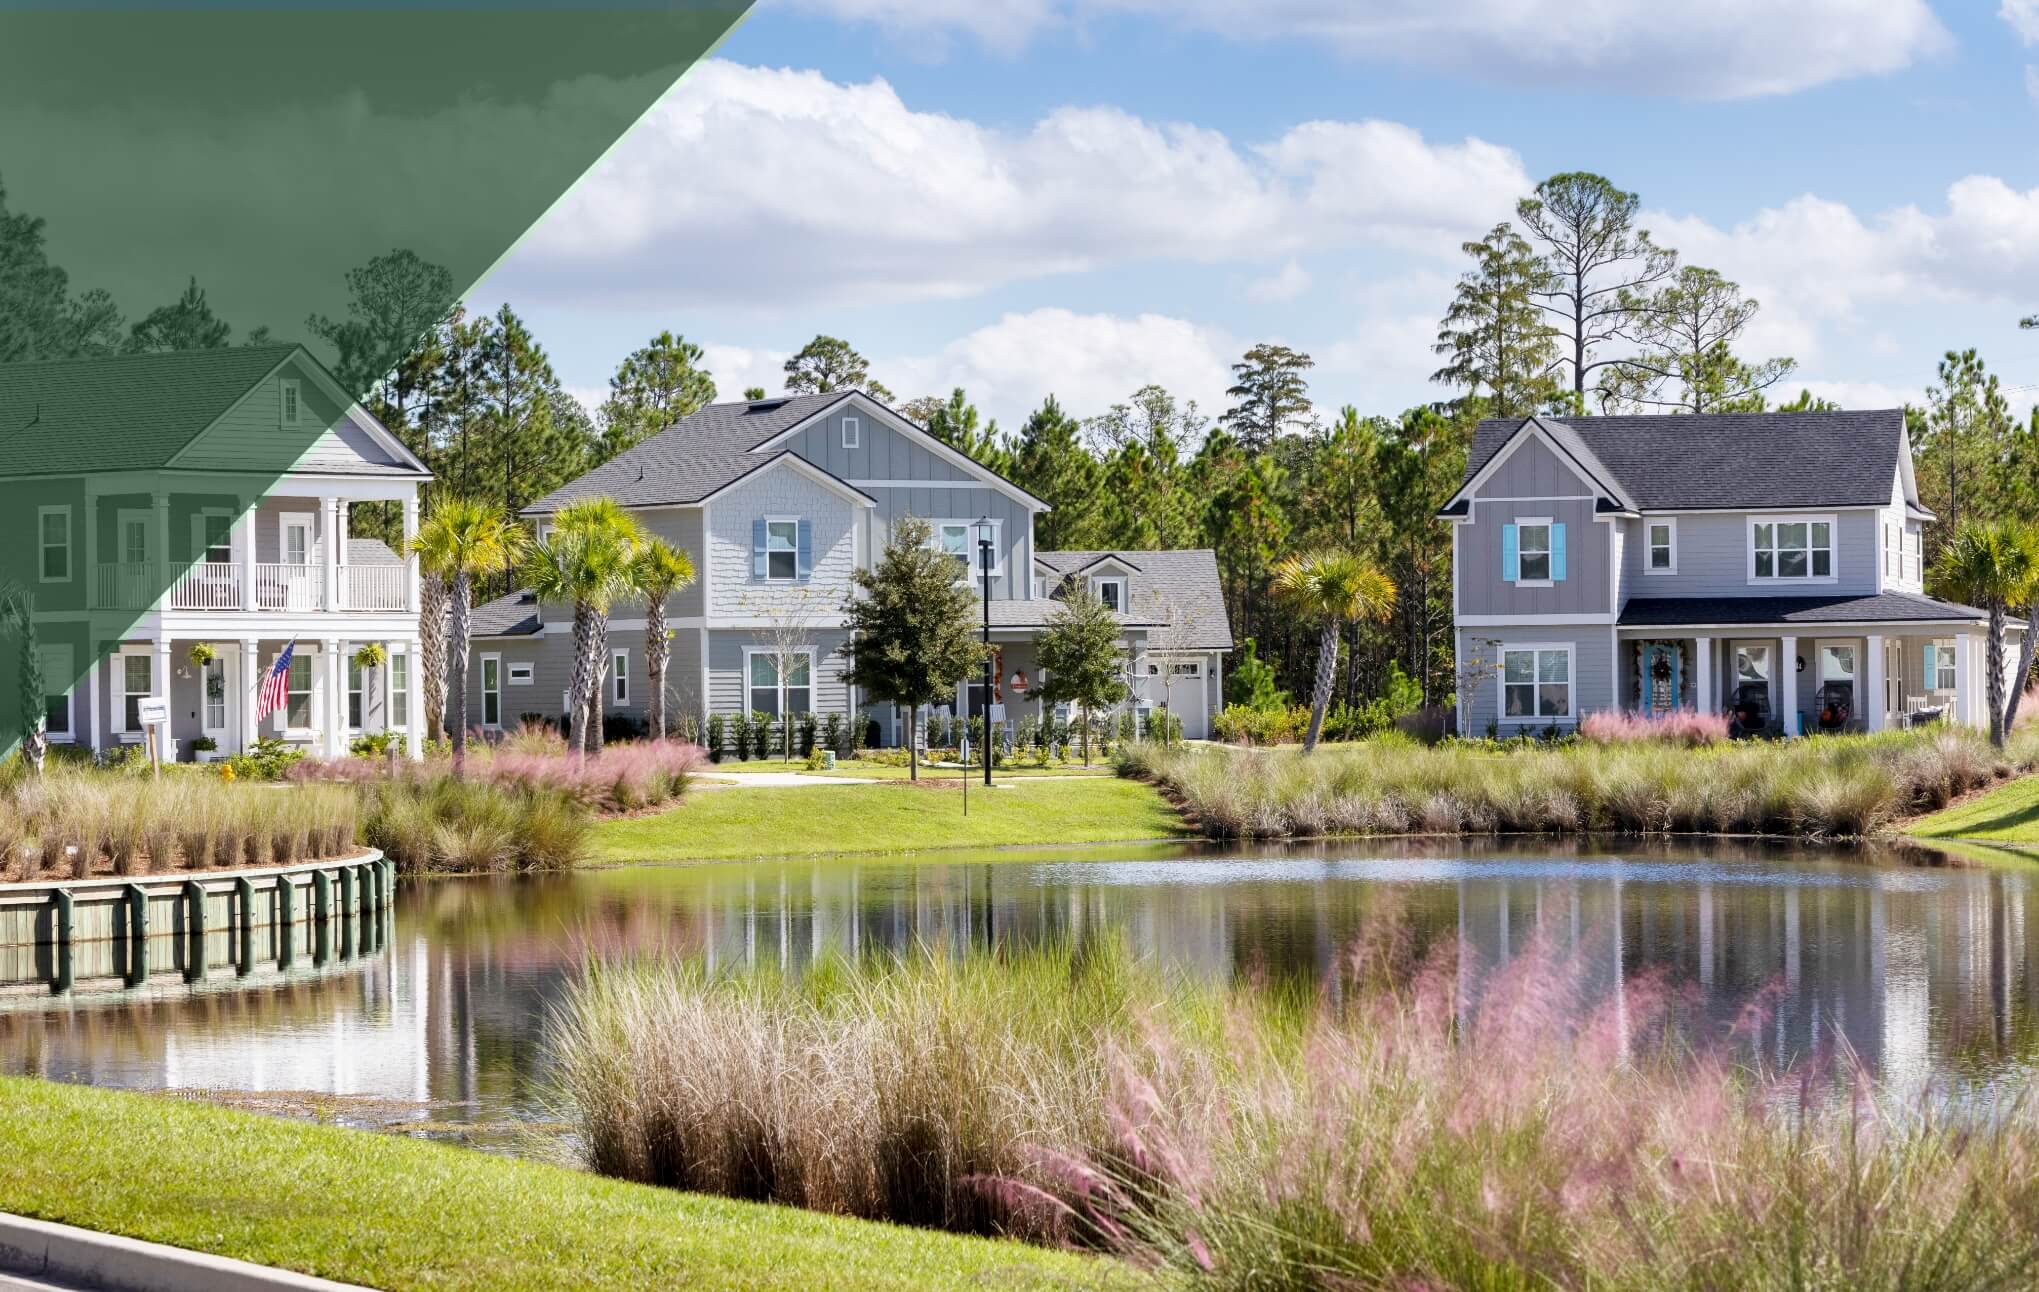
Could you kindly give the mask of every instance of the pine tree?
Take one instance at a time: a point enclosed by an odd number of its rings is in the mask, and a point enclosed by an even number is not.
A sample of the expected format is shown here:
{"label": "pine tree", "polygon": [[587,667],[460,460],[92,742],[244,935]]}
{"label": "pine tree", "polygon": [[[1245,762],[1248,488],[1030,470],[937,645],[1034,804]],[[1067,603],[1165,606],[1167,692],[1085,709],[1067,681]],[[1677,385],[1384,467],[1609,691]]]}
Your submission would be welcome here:
{"label": "pine tree", "polygon": [[980,415],[962,387],[956,387],[947,401],[934,408],[922,423],[930,435],[978,462],[1002,474],[1008,472],[1012,465],[1012,453],[998,430],[995,419],[980,428]]}
{"label": "pine tree", "polygon": [[1079,422],[1066,414],[1052,393],[1020,428],[1011,477],[1021,487],[1047,503],[1053,509],[1036,517],[1034,539],[1041,550],[1080,549],[1089,545],[1099,490],[1099,466],[1081,442]]}
{"label": "pine tree", "polygon": [[213,313],[204,293],[193,276],[177,301],[152,311],[131,329],[126,348],[131,353],[159,352],[226,348],[231,343],[232,327]]}
{"label": "pine tree", "polygon": [[704,367],[701,347],[666,330],[623,360],[610,380],[610,394],[600,410],[601,433],[590,466],[611,459],[644,440],[656,435],[715,400],[716,384]]}
{"label": "pine tree", "polygon": [[1314,365],[1310,356],[1275,343],[1261,343],[1248,350],[1241,361],[1232,365],[1236,383],[1225,392],[1236,403],[1219,421],[1248,453],[1266,452],[1283,434],[1309,429],[1313,412],[1304,373]]}
{"label": "pine tree", "polygon": [[1475,266],[1462,275],[1453,301],[1442,320],[1434,351],[1449,361],[1432,376],[1433,381],[1466,391],[1469,398],[1482,399],[1489,416],[1526,417],[1549,405],[1558,391],[1551,372],[1557,362],[1556,332],[1536,304],[1537,293],[1551,291],[1552,279],[1549,269],[1511,225],[1496,225],[1484,239],[1461,246]]}
{"label": "pine tree", "polygon": [[1620,331],[1640,349],[1607,370],[1598,392],[1604,408],[1635,406],[1658,411],[1716,413],[1758,411],[1765,404],[1764,392],[1796,369],[1795,359],[1779,357],[1752,363],[1736,357],[1731,348],[1760,310],[1759,301],[1743,296],[1738,285],[1711,269],[1687,265],[1665,284],[1646,295],[1624,294],[1626,317]]}
{"label": "pine tree", "polygon": [[846,389],[861,389],[882,402],[892,402],[891,392],[870,377],[868,361],[845,341],[826,335],[818,335],[784,363],[785,389],[792,394],[826,393]]}
{"label": "pine tree", "polygon": [[1615,359],[1599,357],[1600,348],[1618,340],[1629,315],[1628,300],[1651,291],[1676,271],[1676,252],[1656,246],[1648,232],[1635,226],[1640,199],[1593,173],[1573,172],[1551,176],[1517,206],[1517,217],[1540,243],[1549,278],[1531,294],[1559,331],[1575,411],[1584,412],[1590,375]]}

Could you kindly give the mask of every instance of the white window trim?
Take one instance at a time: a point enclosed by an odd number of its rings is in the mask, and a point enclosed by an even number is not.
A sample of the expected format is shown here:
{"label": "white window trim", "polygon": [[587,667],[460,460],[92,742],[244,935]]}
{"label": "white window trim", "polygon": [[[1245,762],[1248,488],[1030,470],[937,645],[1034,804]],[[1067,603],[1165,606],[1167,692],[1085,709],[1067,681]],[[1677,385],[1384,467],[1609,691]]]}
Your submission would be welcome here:
{"label": "white window trim", "polygon": [[234,514],[231,509],[219,507],[203,507],[192,513],[190,518],[193,554],[191,560],[193,566],[204,563],[209,546],[206,542],[206,520],[213,517],[225,518],[228,523],[227,547],[229,552],[224,564],[231,564],[234,560],[233,528]]}
{"label": "white window trim", "polygon": [[860,448],[860,418],[847,416],[842,419],[841,426],[841,448],[853,450]]}
{"label": "white window trim", "polygon": [[[388,661],[383,669],[384,703],[384,730],[390,732],[407,731],[409,722],[411,666],[407,651],[393,650],[388,653]],[[396,669],[395,662],[404,659],[405,687],[400,690],[396,683]],[[406,710],[403,723],[399,723],[396,718],[397,700],[402,698]]]}
{"label": "white window trim", "polygon": [[[768,515],[763,518],[766,526],[766,557],[764,581],[768,583],[791,584],[799,582],[798,554],[800,517],[787,515]],[[793,558],[793,573],[785,577],[775,576],[771,573],[771,530],[774,525],[791,525],[793,529],[793,544],[791,550]]]}
{"label": "white window trim", "polygon": [[[485,730],[500,730],[502,726],[501,720],[504,712],[503,697],[503,670],[502,657],[499,652],[486,652],[479,656],[477,666],[477,687],[481,699],[479,717],[481,727]],[[488,674],[487,664],[491,661],[495,661],[497,684],[494,694],[497,700],[497,712],[496,721],[492,723],[487,720]]]}
{"label": "white window trim", "polygon": [[[38,579],[39,583],[57,583],[70,582],[75,576],[75,539],[71,508],[69,504],[38,507],[36,520]],[[61,578],[48,575],[44,558],[48,550],[56,545],[48,543],[45,537],[45,519],[52,515],[61,515],[64,520],[64,539],[61,545],[65,553],[65,574]]]}
{"label": "white window trim", "polygon": [[1093,576],[1090,580],[1090,594],[1101,603],[1104,599],[1102,590],[1105,585],[1114,585],[1118,590],[1118,605],[1115,612],[1122,614],[1129,613],[1128,601],[1128,580],[1121,576]]}
{"label": "white window trim", "polygon": [[[289,701],[292,693],[287,672],[283,704],[270,715],[285,740],[310,740],[317,730],[324,707],[325,668],[318,666],[324,651],[315,644],[310,645],[300,642],[293,648],[292,665],[301,659],[308,661],[310,671],[310,685],[307,695],[312,722],[304,726],[289,726]],[[276,659],[273,654],[267,667],[273,668]]]}
{"label": "white window trim", "polygon": [[613,648],[611,652],[609,687],[611,704],[626,707],[630,702],[629,661],[630,657],[627,648]]}
{"label": "white window trim", "polygon": [[113,546],[117,565],[124,566],[128,564],[124,541],[128,524],[139,519],[142,523],[144,558],[137,564],[148,565],[155,560],[158,541],[153,510],[148,508],[121,508],[116,510],[116,524]]}
{"label": "white window trim", "polygon": [[[1659,576],[1676,574],[1678,563],[1678,529],[1676,517],[1646,515],[1643,519],[1643,574]],[[1667,527],[1669,532],[1669,565],[1661,569],[1655,567],[1652,560],[1654,545],[1651,538],[1651,528],[1659,525]]]}
{"label": "white window trim", "polygon": [[279,379],[278,387],[279,403],[278,408],[279,426],[287,428],[303,425],[303,404],[302,383],[295,378]]}
{"label": "white window trim", "polygon": [[527,661],[522,662],[511,662],[506,666],[507,671],[504,680],[506,686],[522,686],[533,685],[535,681],[535,663]]}
{"label": "white window trim", "polygon": [[[1529,643],[1503,643],[1499,649],[1502,664],[1497,673],[1496,712],[1498,724],[1513,724],[1519,726],[1546,726],[1555,723],[1572,721],[1577,711],[1576,642],[1533,642]],[[1511,717],[1506,712],[1506,655],[1512,652],[1541,652],[1563,650],[1566,657],[1567,708],[1563,715],[1531,715],[1527,717]],[[1538,676],[1531,686],[1540,687],[1540,661],[1533,658],[1532,670]]]}
{"label": "white window trim", "polygon": [[[1549,516],[1513,517],[1510,522],[1516,529],[1517,538],[1518,576],[1521,568],[1521,531],[1526,526],[1543,526],[1548,530],[1556,524],[1555,519]],[[1538,580],[1524,579],[1517,577],[1512,586],[1519,588],[1548,588],[1555,586],[1555,579],[1547,578]],[[1551,555],[1551,548],[1547,546],[1545,552],[1548,561]],[[1547,535],[1547,544],[1553,543],[1553,536]]]}
{"label": "white window trim", "polygon": [[[1933,677],[1928,680],[1927,691],[1938,696],[1955,696],[1959,688],[1959,671],[1956,638],[1937,639],[1933,641],[1936,655]],[[1949,659],[1957,661],[1952,670],[1955,674],[1955,685],[1950,687],[1940,686],[1941,662]]]}
{"label": "white window trim", "polygon": [[127,658],[140,657],[149,661],[151,690],[139,693],[145,696],[151,694],[157,683],[155,676],[155,652],[152,645],[141,644],[124,646],[112,658],[116,665],[110,689],[114,703],[114,711],[110,716],[110,730],[117,736],[132,736],[138,738],[144,734],[141,728],[127,725],[125,700],[127,696],[134,693],[127,690],[126,682]]}
{"label": "white window trim", "polygon": [[[1748,584],[1755,586],[1792,586],[1833,584],[1838,582],[1840,548],[1838,519],[1835,513],[1806,513],[1802,514],[1750,514],[1745,521],[1746,573]],[[1754,529],[1759,525],[1802,524],[1808,526],[1808,574],[1802,577],[1758,576],[1756,572],[1757,548],[1754,539]],[[1811,575],[1811,553],[1821,549],[1810,546],[1810,527],[1823,522],[1829,526],[1829,544],[1830,570],[1828,576]]]}
{"label": "white window trim", "polygon": [[294,522],[302,522],[306,531],[306,555],[304,569],[319,565],[318,538],[315,512],[283,512],[278,515],[278,543],[276,556],[278,564],[289,564],[287,537],[289,529]]}
{"label": "white window trim", "polygon": [[[67,685],[63,693],[64,704],[67,715],[67,731],[60,733],[46,729],[45,736],[50,744],[74,744],[78,742],[78,708],[75,688]],[[54,653],[60,653],[64,662],[60,668],[61,675],[68,680],[75,665],[73,647],[68,643],[45,643],[36,648],[44,655],[45,693],[49,692],[52,680],[48,657]]]}
{"label": "white window trim", "polygon": [[[931,543],[938,550],[946,552],[943,542],[943,531],[946,527],[961,526],[965,529],[968,558],[967,578],[974,584],[981,583],[985,573],[979,566],[981,556],[976,535],[977,520],[962,520],[948,518],[931,521]],[[993,535],[993,566],[989,575],[994,578],[1003,578],[1005,566],[1002,519],[992,519]]]}
{"label": "white window trim", "polygon": [[751,708],[752,692],[752,659],[758,655],[774,658],[778,708],[777,718],[782,719],[787,715],[786,702],[787,685],[783,670],[777,667],[776,660],[782,654],[787,657],[807,656],[810,702],[809,712],[819,714],[819,695],[818,650],[811,646],[802,646],[783,651],[770,647],[748,646],[743,650],[742,694],[743,714],[759,711]]}
{"label": "white window trim", "polygon": [[[367,687],[366,669],[359,669],[354,662],[352,652],[348,652],[343,665],[343,679],[344,693],[343,716],[349,735],[358,734],[365,730],[369,710],[368,705],[370,693]],[[358,672],[362,684],[359,690],[361,701],[361,723],[354,722],[351,711],[353,698],[356,693],[355,680]]]}

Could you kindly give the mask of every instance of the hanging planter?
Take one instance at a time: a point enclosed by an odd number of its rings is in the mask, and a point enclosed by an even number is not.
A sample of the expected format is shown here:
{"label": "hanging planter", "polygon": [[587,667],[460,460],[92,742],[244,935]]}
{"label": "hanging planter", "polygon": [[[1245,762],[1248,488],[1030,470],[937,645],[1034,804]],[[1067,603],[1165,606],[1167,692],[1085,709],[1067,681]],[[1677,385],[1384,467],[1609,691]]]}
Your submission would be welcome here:
{"label": "hanging planter", "polygon": [[203,669],[217,658],[216,650],[211,644],[204,642],[198,642],[191,645],[188,652],[188,660],[194,668]]}

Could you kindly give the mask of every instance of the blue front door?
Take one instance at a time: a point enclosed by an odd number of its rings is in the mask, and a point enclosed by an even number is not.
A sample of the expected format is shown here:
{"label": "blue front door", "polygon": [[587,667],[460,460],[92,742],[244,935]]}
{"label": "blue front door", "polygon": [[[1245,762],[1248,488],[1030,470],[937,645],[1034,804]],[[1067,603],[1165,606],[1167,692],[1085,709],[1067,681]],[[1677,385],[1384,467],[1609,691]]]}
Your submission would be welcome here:
{"label": "blue front door", "polygon": [[1664,714],[1682,707],[1682,654],[1676,642],[1650,642],[1645,645],[1643,653],[1642,706],[1645,712],[1654,715]]}

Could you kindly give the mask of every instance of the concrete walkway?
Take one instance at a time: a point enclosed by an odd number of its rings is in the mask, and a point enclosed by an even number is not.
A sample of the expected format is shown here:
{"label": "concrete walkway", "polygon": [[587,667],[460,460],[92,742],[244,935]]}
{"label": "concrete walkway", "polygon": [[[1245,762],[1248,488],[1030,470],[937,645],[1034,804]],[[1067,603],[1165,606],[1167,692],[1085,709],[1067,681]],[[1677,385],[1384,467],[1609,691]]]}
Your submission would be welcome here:
{"label": "concrete walkway", "polygon": [[366,1292],[358,1286],[200,1252],[0,1212],[0,1292],[264,1292]]}

